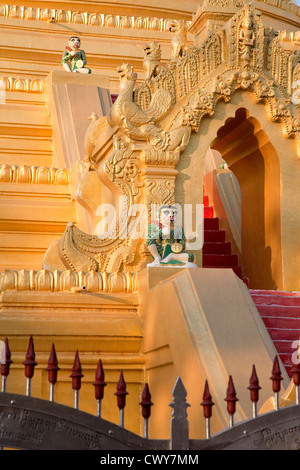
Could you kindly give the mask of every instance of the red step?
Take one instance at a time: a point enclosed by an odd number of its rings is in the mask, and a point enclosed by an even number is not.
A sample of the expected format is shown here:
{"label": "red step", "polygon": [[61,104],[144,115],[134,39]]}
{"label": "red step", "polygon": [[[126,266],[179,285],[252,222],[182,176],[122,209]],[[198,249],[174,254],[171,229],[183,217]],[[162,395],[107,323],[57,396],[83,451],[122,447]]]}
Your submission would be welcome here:
{"label": "red step", "polygon": [[204,194],[203,197],[203,203],[204,207],[210,206],[209,205],[209,196]]}
{"label": "red step", "polygon": [[251,295],[272,340],[279,356],[289,375],[292,364],[293,354],[297,351],[295,346],[298,342],[300,337],[300,292],[290,292],[258,290],[250,290]]}
{"label": "red step", "polygon": [[218,243],[221,242],[225,242],[226,238],[226,232],[223,230],[204,230],[204,243],[209,242],[214,242]]}
{"label": "red step", "polygon": [[209,196],[204,193],[203,195],[204,213],[204,239],[202,260],[204,268],[223,268],[232,269],[238,277],[241,277],[248,286],[248,280],[242,277],[242,270],[238,263],[238,256],[231,253],[231,242],[226,240],[226,234],[224,230],[220,230],[218,217],[214,217],[214,209],[209,203]]}
{"label": "red step", "polygon": [[298,293],[289,292],[271,291],[258,291],[252,290],[252,297],[256,304],[272,305],[277,305],[280,301],[280,305],[295,306],[300,305],[300,297]]}
{"label": "red step", "polygon": [[274,317],[278,318],[289,319],[300,318],[300,306],[290,306],[275,304],[269,305],[271,304],[265,304],[257,303],[256,305],[258,310],[262,316],[267,317]]}
{"label": "red step", "polygon": [[212,206],[204,206],[204,218],[213,218],[214,216],[214,210]]}
{"label": "red step", "polygon": [[219,229],[219,218],[217,217],[213,217],[209,218],[204,218],[204,230],[213,230],[218,231]]}
{"label": "red step", "polygon": [[231,243],[229,242],[205,242],[203,246],[203,254],[222,254],[224,255],[231,254]]}
{"label": "red step", "polygon": [[237,267],[238,265],[238,257],[239,256],[230,254],[225,255],[219,254],[203,254],[203,267],[233,267]]}

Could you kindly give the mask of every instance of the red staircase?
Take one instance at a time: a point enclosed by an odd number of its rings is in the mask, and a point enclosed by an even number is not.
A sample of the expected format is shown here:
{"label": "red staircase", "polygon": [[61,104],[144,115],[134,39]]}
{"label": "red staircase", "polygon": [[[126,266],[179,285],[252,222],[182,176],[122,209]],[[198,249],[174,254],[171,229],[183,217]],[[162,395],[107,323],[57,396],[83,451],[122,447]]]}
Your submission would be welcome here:
{"label": "red staircase", "polygon": [[231,242],[226,240],[226,232],[219,227],[219,218],[214,216],[214,209],[209,203],[209,196],[204,193],[203,195],[204,215],[204,243],[202,253],[202,259],[203,267],[208,268],[230,268],[235,272],[237,276],[244,280],[247,285],[247,280],[243,278],[241,266],[238,263],[238,257],[236,254],[232,254],[231,249]]}
{"label": "red staircase", "polygon": [[250,290],[251,295],[262,318],[271,338],[273,341],[279,356],[289,375],[292,364],[292,356],[296,351],[300,336],[300,292],[287,292],[277,291],[255,290]]}
{"label": "red staircase", "polygon": [[[250,290],[250,293],[272,340],[279,356],[289,375],[292,364],[292,356],[297,350],[297,342],[300,337],[300,292],[289,292],[258,290]],[[203,267],[208,268],[231,268],[248,286],[248,280],[242,277],[242,270],[238,263],[238,256],[231,253],[231,242],[226,241],[226,234],[224,230],[220,230],[219,225],[219,218],[214,217],[214,211],[213,207],[209,205],[209,197],[204,193],[203,197],[204,211],[204,234],[203,257]]]}

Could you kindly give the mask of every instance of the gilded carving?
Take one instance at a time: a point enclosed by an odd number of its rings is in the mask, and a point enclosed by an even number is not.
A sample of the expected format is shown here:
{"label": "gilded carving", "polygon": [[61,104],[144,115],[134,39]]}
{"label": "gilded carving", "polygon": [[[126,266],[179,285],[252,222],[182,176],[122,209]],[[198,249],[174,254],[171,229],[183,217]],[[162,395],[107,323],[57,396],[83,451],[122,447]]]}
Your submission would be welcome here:
{"label": "gilded carving", "polygon": [[41,167],[29,166],[23,165],[19,166],[4,164],[0,165],[0,182],[11,183],[20,183],[43,184],[68,185],[69,183],[70,174],[69,170],[63,168],[59,169],[46,167]]}
{"label": "gilded carving", "polygon": [[242,68],[242,69],[237,72],[236,71],[235,77],[237,84],[243,89],[247,89],[257,81],[259,77],[259,75],[250,68],[248,64]]}
{"label": "gilded carving", "polygon": [[12,77],[0,76],[0,89],[2,88],[7,91],[21,91],[31,93],[44,93],[44,80],[36,79],[30,79],[26,78],[26,79],[18,77]]}
{"label": "gilded carving", "polygon": [[215,32],[209,31],[207,37],[201,44],[199,47],[200,71],[200,76],[201,78],[207,75],[218,67],[222,63],[223,55],[222,43],[223,39],[223,32],[221,31]]}
{"label": "gilded carving", "polygon": [[286,99],[282,98],[281,99],[277,99],[273,100],[272,104],[271,115],[272,119],[275,121],[280,118],[286,118],[291,116],[290,111],[290,99]]}
{"label": "gilded carving", "polygon": [[258,14],[252,5],[250,3],[240,10],[230,21],[231,25],[230,40],[230,61],[233,67],[238,67],[248,65],[261,69],[263,65],[264,39],[264,29]]}
{"label": "gilded carving", "polygon": [[171,41],[172,59],[175,60],[182,55],[182,53],[188,49],[187,36],[187,30],[188,30],[186,22],[182,20],[178,20],[169,22],[169,30],[174,34]]}
{"label": "gilded carving", "polygon": [[165,67],[160,63],[161,59],[161,48],[159,43],[154,41],[144,46],[145,57],[143,62],[143,66],[145,71],[145,78],[148,79],[154,78],[161,73],[161,72]]}
{"label": "gilded carving", "polygon": [[[59,257],[69,271],[96,273],[111,272],[121,272],[127,275],[133,270],[138,270],[149,263],[143,237],[131,239],[127,230],[142,223],[142,215],[131,210],[132,205],[143,204],[147,209],[149,218],[151,205],[171,205],[175,203],[176,166],[188,144],[192,133],[198,131],[203,116],[213,116],[218,100],[229,101],[236,90],[245,90],[254,93],[256,101],[264,104],[270,120],[283,122],[282,131],[285,137],[295,137],[299,156],[299,121],[292,113],[292,104],[288,84],[298,80],[297,53],[287,55],[274,31],[263,27],[259,14],[252,4],[245,4],[229,21],[227,32],[217,29],[208,33],[207,37],[198,48],[187,44],[187,28],[184,22],[170,23],[169,27],[174,33],[171,45],[172,55],[170,62],[162,65],[159,43],[153,42],[144,46],[144,60],[145,80],[137,86],[137,75],[130,64],[124,64],[117,69],[120,79],[120,93],[107,116],[98,119],[96,115],[92,116],[85,143],[87,151],[85,163],[87,169],[96,171],[101,183],[110,189],[115,199],[115,208],[118,216],[103,237],[101,233],[88,235],[70,223],[59,243]],[[96,140],[109,128],[111,132],[112,152],[99,157],[95,152]],[[90,274],[91,289],[98,289],[100,280],[94,274]],[[3,169],[4,178],[10,178],[8,169]],[[111,284],[116,287],[121,281],[120,277]],[[124,27],[128,24],[123,17],[122,22]],[[141,21],[141,28],[146,25]]]}
{"label": "gilded carving", "polygon": [[117,99],[113,105],[107,117],[107,121],[110,127],[118,126],[128,137],[138,140],[150,140],[158,135],[160,130],[154,123],[165,115],[169,110],[172,102],[170,93],[164,89],[159,89],[153,94],[149,106],[142,110],[133,100],[133,93],[137,78],[137,74],[133,71],[133,67],[128,64],[124,64],[117,69],[121,82],[121,91]]}
{"label": "gilded carving", "polygon": [[215,79],[215,83],[214,92],[218,94],[222,95],[225,100],[230,99],[231,91],[232,93],[231,87],[233,82],[233,78],[231,77],[223,77],[218,75]]}
{"label": "gilded carving", "polygon": [[[66,10],[60,10],[45,8],[38,8],[14,5],[0,4],[0,16],[7,17],[39,21],[44,21],[56,23],[69,23],[84,25],[99,26],[103,26],[115,28],[127,28],[166,31],[169,29],[170,19],[146,18],[142,17],[113,15],[100,13],[102,14],[86,12],[82,12]],[[186,25],[190,25],[187,20]]]}
{"label": "gilded carving", "polygon": [[114,272],[85,272],[81,271],[77,272],[70,270],[63,271],[42,269],[41,271],[29,270],[22,270],[18,271],[12,270],[6,270],[0,273],[0,292],[13,290],[20,291],[68,292],[74,292],[73,288],[85,287],[85,291],[98,293],[103,292],[110,292],[123,293],[136,291],[137,286],[136,281],[136,274],[130,272],[126,273]]}
{"label": "gilded carving", "polygon": [[256,86],[254,90],[255,93],[258,101],[260,101],[263,99],[270,98],[274,96],[275,96],[274,85],[274,81],[272,80],[268,80],[268,79],[264,81],[260,79],[256,82]]}
{"label": "gilded carving", "polygon": [[291,95],[292,95],[291,99],[292,103],[298,105],[300,102],[300,63],[298,62],[296,66],[294,68],[292,73],[291,88]]}

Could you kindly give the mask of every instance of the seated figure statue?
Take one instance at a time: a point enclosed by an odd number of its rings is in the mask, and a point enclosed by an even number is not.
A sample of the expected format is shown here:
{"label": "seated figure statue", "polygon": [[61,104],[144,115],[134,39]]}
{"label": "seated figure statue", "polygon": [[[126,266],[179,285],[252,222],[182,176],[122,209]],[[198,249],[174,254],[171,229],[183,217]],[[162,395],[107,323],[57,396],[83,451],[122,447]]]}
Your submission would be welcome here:
{"label": "seated figure statue", "polygon": [[197,265],[193,263],[194,259],[194,254],[185,252],[184,250],[186,246],[186,239],[182,227],[175,225],[177,210],[175,206],[162,205],[159,209],[157,220],[151,221],[148,227],[148,231],[147,246],[153,258],[154,258],[153,262],[148,264],[147,267],[182,267],[184,268],[197,267]]}
{"label": "seated figure statue", "polygon": [[65,48],[62,57],[62,65],[65,71],[69,72],[73,72],[90,74],[91,70],[85,66],[87,62],[86,57],[85,51],[80,48],[81,42],[80,38],[76,36],[73,36],[69,38],[68,44]]}

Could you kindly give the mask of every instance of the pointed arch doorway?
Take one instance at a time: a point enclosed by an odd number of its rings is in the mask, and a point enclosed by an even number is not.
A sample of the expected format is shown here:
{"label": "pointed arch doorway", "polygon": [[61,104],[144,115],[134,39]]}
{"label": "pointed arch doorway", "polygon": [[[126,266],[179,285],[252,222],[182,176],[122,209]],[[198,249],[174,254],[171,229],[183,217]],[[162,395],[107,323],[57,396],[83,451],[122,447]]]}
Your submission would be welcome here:
{"label": "pointed arch doorway", "polygon": [[[249,288],[276,290],[297,290],[298,284],[297,270],[290,266],[297,261],[295,256],[296,244],[291,242],[296,232],[288,228],[287,221],[294,223],[291,215],[293,206],[289,202],[298,200],[298,191],[296,189],[291,196],[290,186],[294,187],[298,177],[297,169],[299,161],[294,157],[295,143],[292,139],[285,139],[282,134],[281,124],[273,122],[268,118],[264,104],[257,104],[251,92],[239,90],[235,92],[229,102],[219,101],[216,105],[213,115],[203,117],[196,133],[192,134],[189,145],[182,154],[177,168],[179,173],[176,179],[175,196],[178,203],[198,204],[202,198],[205,167],[205,157],[209,148],[219,152],[238,181],[241,195],[241,255],[239,261],[244,276],[249,278]],[[195,252],[198,263],[201,255]]]}
{"label": "pointed arch doorway", "polygon": [[262,127],[258,119],[252,116],[246,108],[242,107],[237,109],[233,117],[227,119],[217,132],[217,136],[212,142],[210,147],[219,152],[239,182],[241,194],[241,262],[244,275],[249,278],[249,287],[263,289],[280,289],[282,264],[281,253],[280,202],[280,168],[279,159],[276,151]]}

